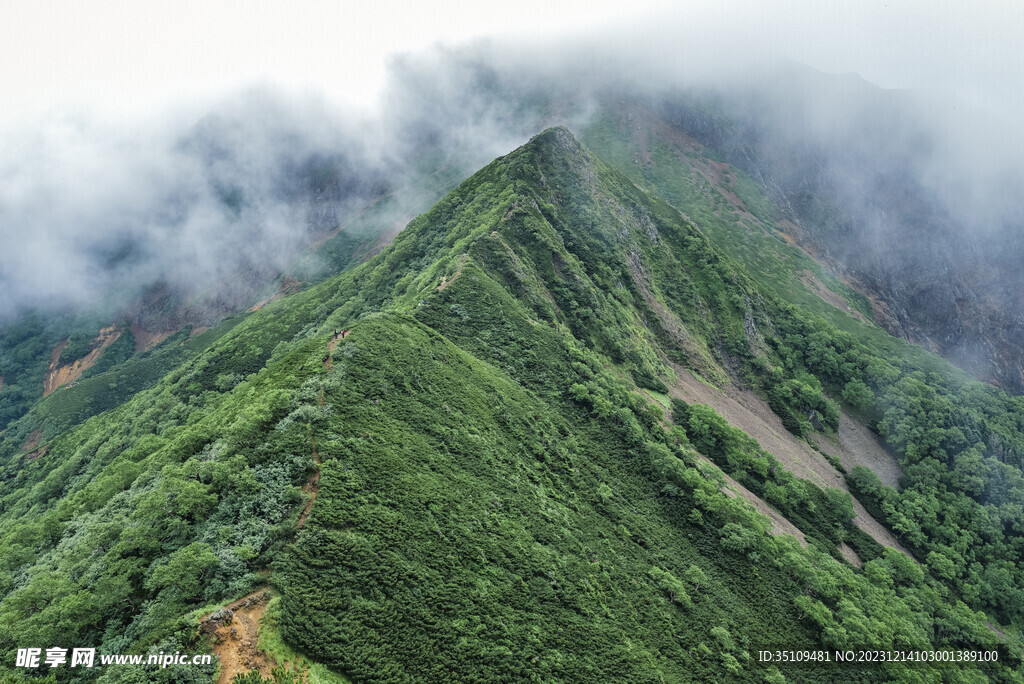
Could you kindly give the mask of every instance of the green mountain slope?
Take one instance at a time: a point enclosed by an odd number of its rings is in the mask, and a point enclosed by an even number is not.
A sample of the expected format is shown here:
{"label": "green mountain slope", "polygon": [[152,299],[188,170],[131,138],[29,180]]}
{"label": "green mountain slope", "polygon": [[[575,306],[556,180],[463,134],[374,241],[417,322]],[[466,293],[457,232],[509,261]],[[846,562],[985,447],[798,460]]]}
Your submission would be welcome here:
{"label": "green mountain slope", "polygon": [[[30,645],[97,646],[101,652],[193,652],[214,647],[199,625],[216,607],[267,585],[279,596],[273,635],[310,661],[353,681],[783,681],[911,681],[926,677],[1019,681],[1021,650],[1014,627],[997,634],[977,608],[1009,623],[1018,619],[1018,576],[1002,570],[1018,560],[1022,535],[1015,527],[1024,407],[992,389],[921,370],[913,357],[886,359],[859,339],[792,307],[748,275],[678,211],[604,164],[563,129],[552,129],[477,173],[402,231],[388,248],[365,264],[236,320],[149,389],[69,430],[48,434],[45,454],[29,459],[13,436],[0,453],[0,660],[13,678],[14,650]],[[721,386],[733,383],[760,391],[793,433],[811,438],[836,430],[840,396],[877,423],[905,460],[912,485],[897,493],[854,471],[853,486],[925,564],[882,546],[854,525],[850,496],[796,478],[772,455],[706,407],[667,398],[680,365]],[[999,650],[1002,662],[973,666],[888,663],[773,665],[757,661],[763,649],[940,649]],[[58,680],[208,681],[213,670],[108,670],[56,673]],[[947,500],[959,505],[961,534],[950,544],[940,518],[916,518]],[[993,575],[974,593],[945,546]],[[770,504],[804,539],[778,532],[747,500]],[[864,563],[860,569],[842,560],[845,542]],[[977,463],[991,470],[990,482],[971,479]]]}

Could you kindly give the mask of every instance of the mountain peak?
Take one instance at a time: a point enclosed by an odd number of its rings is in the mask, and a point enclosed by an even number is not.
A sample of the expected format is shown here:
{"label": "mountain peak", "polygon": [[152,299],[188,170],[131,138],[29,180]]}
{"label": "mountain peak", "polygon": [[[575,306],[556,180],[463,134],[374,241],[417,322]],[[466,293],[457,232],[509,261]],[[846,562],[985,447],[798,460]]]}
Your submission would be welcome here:
{"label": "mountain peak", "polygon": [[591,162],[597,158],[578,140],[570,130],[563,126],[556,126],[547,129],[536,135],[520,149],[533,151],[542,154],[547,158],[563,156],[573,157]]}
{"label": "mountain peak", "polygon": [[583,146],[566,127],[560,125],[546,129],[532,138],[530,142],[533,144],[554,145],[566,149],[577,149],[582,150]]}

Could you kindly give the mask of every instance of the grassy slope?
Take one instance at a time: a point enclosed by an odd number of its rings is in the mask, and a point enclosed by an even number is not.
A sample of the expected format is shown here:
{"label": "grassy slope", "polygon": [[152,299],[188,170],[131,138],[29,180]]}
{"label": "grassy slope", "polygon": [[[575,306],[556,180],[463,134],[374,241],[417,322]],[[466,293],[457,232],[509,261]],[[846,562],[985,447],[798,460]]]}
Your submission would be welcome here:
{"label": "grassy slope", "polygon": [[[870,314],[857,296],[799,250],[779,241],[786,226],[749,179],[638,105],[607,106],[584,131],[584,139],[642,187],[652,188],[697,221],[718,247],[735,259],[763,290],[827,321],[808,326],[776,347],[789,366],[792,350],[833,396],[851,400],[863,409],[861,416],[887,439],[892,450],[898,454],[905,476],[900,493],[861,473],[853,473],[863,503],[892,529],[915,554],[943,575],[958,594],[1002,623],[1024,624],[1024,577],[1017,571],[1024,559],[1024,544],[1017,533],[1024,493],[1024,436],[1021,419],[1024,401],[989,388],[938,357],[888,335],[845,311],[846,306]],[[805,285],[809,272],[848,301],[829,305]],[[873,401],[858,403],[849,392],[851,379],[872,385]],[[821,356],[811,340],[823,334],[833,339],[833,351]],[[832,328],[851,334],[846,340],[825,330]]]}
{"label": "grassy slope", "polygon": [[[599,110],[599,114],[581,131],[581,141],[640,186],[652,190],[697,223],[714,244],[738,263],[764,290],[801,309],[821,317],[840,330],[851,334],[885,355],[912,359],[916,366],[965,379],[969,376],[916,346],[886,334],[882,329],[865,321],[873,315],[865,297],[844,284],[819,262],[783,238],[780,212],[746,174],[714,157],[714,152],[670,127],[638,105],[627,110],[609,105]],[[846,302],[842,309],[827,302],[801,279],[806,272],[813,275]],[[850,311],[861,312],[863,319],[850,315]]]}
{"label": "grassy slope", "polygon": [[[287,637],[313,655],[360,679],[457,678],[473,681],[526,678],[584,680],[725,679],[757,671],[748,654],[766,633],[783,642],[815,643],[819,636],[793,610],[799,589],[791,567],[808,563],[815,583],[837,571],[852,594],[877,606],[870,619],[880,635],[895,627],[900,639],[921,639],[920,622],[896,591],[885,593],[819,553],[768,539],[742,505],[732,510],[714,487],[674,499],[675,483],[692,491],[698,471],[677,440],[664,432],[587,347],[645,363],[643,347],[658,335],[639,324],[643,298],[623,284],[621,299],[602,299],[601,290],[579,286],[595,277],[615,277],[600,250],[627,249],[644,227],[627,228],[606,218],[652,217],[666,235],[673,231],[659,221],[668,214],[576,147],[565,133],[553,132],[473,178],[396,241],[396,252],[415,260],[422,250],[442,255],[432,277],[412,279],[407,294],[419,323],[394,314],[364,321],[334,355],[336,368],[323,382],[325,402],[334,408],[319,426],[334,458],[325,462],[319,497],[308,527],[281,560],[275,576],[284,596],[282,623]],[[722,551],[721,530],[736,514],[759,540],[738,557]],[[567,231],[558,209],[594,212],[587,231]],[[590,383],[582,403],[565,396],[573,383]],[[822,677],[821,670],[790,674],[794,679]],[[900,616],[887,623],[878,600]],[[687,581],[697,567],[711,582]],[[458,277],[438,293],[437,282],[458,272]],[[729,345],[727,333],[710,347]],[[859,675],[884,677],[878,669]],[[926,637],[944,641],[941,630]],[[610,325],[618,335],[601,335]]]}
{"label": "grassy slope", "polygon": [[[325,400],[335,408],[323,424],[322,454],[329,456],[322,471],[319,495],[307,527],[273,576],[284,596],[282,620],[286,636],[310,654],[352,674],[355,679],[515,680],[531,676],[559,679],[657,681],[659,671],[671,680],[689,671],[705,679],[722,677],[722,662],[709,630],[719,625],[737,634],[736,654],[748,648],[751,634],[772,632],[804,644],[814,639],[787,598],[794,581],[773,567],[751,576],[747,562],[720,555],[716,531],[691,528],[685,517],[689,509],[657,497],[664,480],[643,442],[624,439],[625,426],[610,428],[569,408],[559,413],[488,364],[482,363],[416,322],[391,316],[363,322],[335,355],[345,360],[326,382]],[[672,601],[652,574],[665,567],[680,575],[694,563],[713,579],[708,586],[688,587],[697,597],[692,606]],[[466,272],[452,288],[473,289],[474,274]],[[715,655],[689,652],[707,641]]]}
{"label": "grassy slope", "polygon": [[[46,456],[27,464],[10,456],[0,480],[0,652],[40,639],[120,650],[195,649],[197,612],[261,585],[266,567],[281,598],[280,631],[289,644],[356,679],[720,681],[771,676],[750,654],[759,647],[837,643],[861,646],[993,645],[996,637],[937,584],[887,554],[859,573],[822,550],[767,535],[768,521],[722,493],[716,468],[699,466],[684,430],[667,431],[623,376],[655,388],[673,356],[707,374],[754,373],[765,352],[743,321],[767,331],[778,308],[671,208],[640,191],[556,129],[489,166],[409,226],[384,253],[365,265],[252,314],[150,390],[54,439]],[[901,676],[901,667],[868,666],[858,669],[801,668],[786,672],[791,681]],[[314,448],[323,459],[318,496],[304,529],[297,530],[303,485],[315,469]],[[354,328],[324,365],[328,334],[336,327]],[[757,471],[771,462],[756,455],[735,467]],[[842,532],[842,519],[831,530],[805,530],[826,539]],[[812,501],[814,492],[797,483],[793,494]]]}

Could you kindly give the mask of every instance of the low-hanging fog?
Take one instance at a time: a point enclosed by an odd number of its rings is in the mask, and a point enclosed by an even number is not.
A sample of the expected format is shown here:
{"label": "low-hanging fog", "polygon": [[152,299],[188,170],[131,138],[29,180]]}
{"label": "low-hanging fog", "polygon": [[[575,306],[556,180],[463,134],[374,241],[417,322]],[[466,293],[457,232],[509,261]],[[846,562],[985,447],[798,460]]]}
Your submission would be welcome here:
{"label": "low-hanging fog", "polygon": [[[200,107],[178,108],[126,126],[83,111],[56,114],[1,133],[0,144],[0,322],[31,308],[46,310],[103,303],[114,311],[154,283],[227,307],[244,305],[255,287],[285,269],[294,258],[382,194],[392,194],[400,205],[411,175],[449,164],[466,174],[528,138],[535,120],[520,120],[504,94],[487,90],[492,72],[482,64],[452,63],[444,50],[414,60],[396,60],[389,85],[376,112],[344,108],[312,94],[290,95],[268,86],[241,89]],[[426,210],[420,199],[409,199],[411,212]]]}
{"label": "low-hanging fog", "polygon": [[[997,311],[1011,325],[1021,326],[1024,194],[1024,136],[1010,112],[1024,80],[1011,68],[1003,85],[988,71],[976,82],[920,77],[921,89],[882,88],[853,73],[830,74],[793,62],[778,42],[806,40],[813,26],[755,28],[764,13],[750,5],[752,17],[724,19],[707,11],[597,33],[490,39],[409,51],[393,58],[376,104],[348,105],[332,93],[288,90],[264,83],[121,119],[92,109],[56,110],[0,127],[0,321],[31,308],[47,310],[96,304],[124,307],[146,287],[160,282],[190,297],[219,302],[224,309],[249,303],[256,284],[270,280],[313,244],[384,193],[399,199],[419,174],[446,167],[464,175],[525,141],[545,125],[565,123],[578,131],[609,97],[642,100],[659,115],[710,145],[763,184],[797,219],[850,233],[856,248],[827,255],[870,287],[880,274],[918,269],[928,278],[897,278],[909,293]],[[914,72],[901,63],[889,83],[882,53],[865,71],[884,85],[913,81]],[[1000,297],[961,292],[968,279],[955,275],[958,259],[973,262],[978,288],[1000,288]],[[820,45],[805,52],[825,68],[841,64]],[[978,74],[1001,55],[994,53],[969,65]],[[962,46],[936,62],[946,69],[957,54],[972,54]],[[828,211],[811,205],[829,192],[835,204]],[[907,334],[935,335],[908,318]],[[1009,65],[1021,57],[995,39]],[[882,34],[877,52],[894,52]],[[427,209],[410,198],[409,212]],[[963,347],[963,357],[987,352]],[[717,116],[701,118],[710,105]]]}

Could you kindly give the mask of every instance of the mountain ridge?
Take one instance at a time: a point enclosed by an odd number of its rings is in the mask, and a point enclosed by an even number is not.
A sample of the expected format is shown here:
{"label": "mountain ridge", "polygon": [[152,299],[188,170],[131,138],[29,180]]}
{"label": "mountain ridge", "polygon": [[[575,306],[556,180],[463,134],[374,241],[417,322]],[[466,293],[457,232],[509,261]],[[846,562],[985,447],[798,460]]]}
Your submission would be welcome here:
{"label": "mountain ridge", "polygon": [[[927,377],[911,356],[886,362],[854,338],[768,293],[674,208],[608,166],[560,127],[485,166],[408,225],[385,250],[365,263],[197,336],[194,352],[129,401],[67,430],[53,426],[45,455],[26,463],[17,453],[30,422],[16,424],[0,445],[0,594],[0,652],[40,638],[142,652],[203,649],[198,623],[210,610],[270,583],[280,597],[277,634],[309,659],[353,680],[740,680],[783,675],[753,657],[759,649],[798,644],[816,648],[1000,648],[1006,661],[984,671],[1014,681],[1021,654],[1014,637],[999,638],[967,604],[994,611],[993,598],[957,575],[958,561],[912,513],[921,502],[884,489],[854,468],[850,487],[924,562],[882,547],[857,528],[850,494],[797,479],[763,447],[707,407],[668,396],[676,362],[716,384],[737,383],[762,393],[787,429],[810,442],[837,429],[842,415],[830,392],[849,397],[890,434],[917,477],[924,459],[959,444],[952,430],[917,444],[914,401],[948,402],[951,420],[965,415],[955,374]],[[1019,435],[997,410],[1010,399],[966,384],[985,406],[969,415],[979,440],[1000,431],[1003,460],[1020,463]],[[772,506],[806,537],[772,536],[772,522],[727,493],[727,476]],[[910,674],[891,662],[843,669],[843,676],[878,682]],[[821,663],[785,673],[791,681],[816,681],[836,671]],[[1018,549],[1012,529],[999,554],[977,560],[996,569]],[[1007,484],[1009,501],[1023,491],[985,452],[983,463]],[[993,495],[968,478],[955,484],[986,503]],[[845,545],[864,563],[861,570],[844,561]],[[1000,618],[1013,620],[1019,607],[1009,602]],[[1013,580],[992,591],[1014,597]],[[318,477],[316,501],[302,487]]]}

